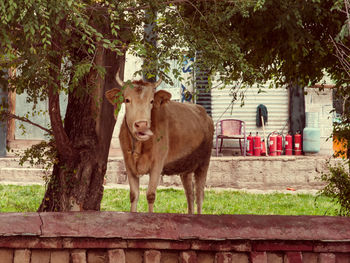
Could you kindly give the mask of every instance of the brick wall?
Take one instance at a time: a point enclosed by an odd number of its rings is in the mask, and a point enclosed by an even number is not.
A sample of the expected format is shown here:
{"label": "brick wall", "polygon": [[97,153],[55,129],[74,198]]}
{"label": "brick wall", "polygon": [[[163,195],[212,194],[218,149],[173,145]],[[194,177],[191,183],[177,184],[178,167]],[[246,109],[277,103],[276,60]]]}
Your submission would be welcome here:
{"label": "brick wall", "polygon": [[127,263],[210,263],[262,263],[266,262],[277,263],[296,263],[301,262],[314,263],[350,262],[350,219],[338,217],[294,216],[217,215],[199,215],[159,214],[104,212],[78,212],[74,213],[29,213],[25,214],[7,213],[0,214],[0,263],[100,263],[104,262]]}

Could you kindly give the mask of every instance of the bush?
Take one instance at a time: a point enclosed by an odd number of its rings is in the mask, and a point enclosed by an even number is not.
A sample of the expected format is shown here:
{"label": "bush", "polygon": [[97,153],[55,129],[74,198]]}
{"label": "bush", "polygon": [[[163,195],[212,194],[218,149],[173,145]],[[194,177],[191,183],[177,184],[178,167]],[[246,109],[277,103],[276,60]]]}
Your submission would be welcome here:
{"label": "bush", "polygon": [[321,175],[321,180],[327,183],[324,189],[320,191],[320,193],[329,197],[332,198],[332,201],[340,205],[340,207],[337,213],[342,216],[350,216],[350,162],[348,158],[345,164],[339,164],[335,166],[328,165],[329,169],[329,173],[325,173]]}

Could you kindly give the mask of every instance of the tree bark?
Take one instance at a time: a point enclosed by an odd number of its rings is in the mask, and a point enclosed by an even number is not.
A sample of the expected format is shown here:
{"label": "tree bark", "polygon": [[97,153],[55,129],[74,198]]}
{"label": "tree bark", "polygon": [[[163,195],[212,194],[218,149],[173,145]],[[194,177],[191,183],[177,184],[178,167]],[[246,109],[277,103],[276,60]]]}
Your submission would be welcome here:
{"label": "tree bark", "polygon": [[[7,145],[11,144],[9,143],[15,140],[15,121],[13,118],[9,118],[7,121],[8,128],[7,129]],[[15,90],[13,89],[9,89],[8,96],[8,101],[9,107],[8,109],[9,113],[14,114],[15,114],[16,96]],[[9,77],[11,78],[15,75],[16,71],[16,70],[11,68],[9,71]]]}
{"label": "tree bark", "polygon": [[97,83],[96,88],[93,92],[78,96],[74,91],[68,95],[68,102],[64,125],[65,132],[76,154],[73,156],[58,154],[58,163],[54,165],[52,175],[48,183],[46,192],[38,211],[66,211],[99,210],[103,194],[103,184],[107,166],[109,149],[112,135],[115,123],[113,108],[104,97],[104,93],[108,90],[114,88],[117,84],[115,80],[115,75],[119,67],[122,74],[124,72],[125,56],[118,56],[114,53],[100,47],[97,51],[95,63],[102,66],[106,69],[106,73],[103,79],[95,72],[90,72],[89,77],[85,81],[87,86],[92,80]]}

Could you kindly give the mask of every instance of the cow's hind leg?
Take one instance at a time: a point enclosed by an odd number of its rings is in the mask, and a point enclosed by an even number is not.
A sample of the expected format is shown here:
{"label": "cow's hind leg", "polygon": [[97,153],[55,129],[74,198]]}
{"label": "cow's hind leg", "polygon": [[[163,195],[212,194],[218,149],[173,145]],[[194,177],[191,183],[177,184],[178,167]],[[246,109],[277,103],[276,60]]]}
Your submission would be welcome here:
{"label": "cow's hind leg", "polygon": [[184,187],[185,192],[187,200],[188,208],[188,212],[189,214],[193,214],[194,212],[194,201],[193,186],[192,177],[192,173],[182,173],[181,175],[180,173],[181,180]]}
{"label": "cow's hind leg", "polygon": [[195,185],[197,212],[199,214],[203,213],[202,212],[202,206],[204,198],[204,190],[206,182],[207,172],[209,166],[209,162],[208,160],[208,164],[203,165],[199,167],[196,169],[194,174],[195,176]]}

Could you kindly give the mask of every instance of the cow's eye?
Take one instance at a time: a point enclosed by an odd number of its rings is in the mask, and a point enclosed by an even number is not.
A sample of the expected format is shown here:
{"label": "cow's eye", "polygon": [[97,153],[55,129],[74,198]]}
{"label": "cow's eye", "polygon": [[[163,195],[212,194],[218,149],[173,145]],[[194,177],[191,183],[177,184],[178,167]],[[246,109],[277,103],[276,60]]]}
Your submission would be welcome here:
{"label": "cow's eye", "polygon": [[130,100],[129,99],[125,99],[125,103],[130,103]]}
{"label": "cow's eye", "polygon": [[154,102],[154,100],[150,100],[152,101],[149,103],[153,104]]}

